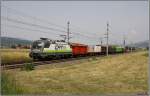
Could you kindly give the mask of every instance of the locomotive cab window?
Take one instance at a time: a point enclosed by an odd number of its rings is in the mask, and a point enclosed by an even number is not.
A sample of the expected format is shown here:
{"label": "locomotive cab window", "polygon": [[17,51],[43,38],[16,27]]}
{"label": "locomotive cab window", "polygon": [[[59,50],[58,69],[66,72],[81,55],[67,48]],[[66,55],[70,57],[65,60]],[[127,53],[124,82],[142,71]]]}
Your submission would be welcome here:
{"label": "locomotive cab window", "polygon": [[43,42],[38,41],[34,41],[36,42],[33,42],[32,47],[32,49],[38,49],[42,48],[43,44]]}
{"label": "locomotive cab window", "polygon": [[46,41],[44,47],[45,48],[49,48],[50,44],[50,42],[48,41]]}

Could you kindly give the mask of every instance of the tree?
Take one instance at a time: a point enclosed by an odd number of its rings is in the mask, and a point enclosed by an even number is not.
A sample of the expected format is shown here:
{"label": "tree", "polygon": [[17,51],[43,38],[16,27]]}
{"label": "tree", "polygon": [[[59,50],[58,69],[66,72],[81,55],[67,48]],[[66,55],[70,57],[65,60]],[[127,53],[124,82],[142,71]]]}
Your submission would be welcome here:
{"label": "tree", "polygon": [[16,49],[16,45],[11,45],[11,48]]}

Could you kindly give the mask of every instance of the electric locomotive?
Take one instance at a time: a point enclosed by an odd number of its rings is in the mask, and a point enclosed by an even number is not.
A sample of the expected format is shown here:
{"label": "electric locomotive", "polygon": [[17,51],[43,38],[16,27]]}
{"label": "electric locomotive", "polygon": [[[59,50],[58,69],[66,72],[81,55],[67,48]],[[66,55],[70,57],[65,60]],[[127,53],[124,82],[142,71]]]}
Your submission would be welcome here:
{"label": "electric locomotive", "polygon": [[47,58],[62,57],[71,57],[72,55],[72,50],[70,45],[63,40],[53,40],[46,38],[40,38],[40,40],[37,40],[33,42],[31,46],[31,50],[29,56],[34,59],[42,59]]}

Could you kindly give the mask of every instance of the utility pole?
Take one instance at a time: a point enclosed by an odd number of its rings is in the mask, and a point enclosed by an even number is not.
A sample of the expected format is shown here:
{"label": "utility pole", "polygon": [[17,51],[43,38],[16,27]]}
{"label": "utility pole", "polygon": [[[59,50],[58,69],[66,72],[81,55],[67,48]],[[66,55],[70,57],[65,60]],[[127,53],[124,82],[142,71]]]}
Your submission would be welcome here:
{"label": "utility pole", "polygon": [[69,30],[69,26],[70,22],[68,20],[67,25],[68,25],[67,30],[67,41],[69,44],[70,35],[69,37],[70,33]]}
{"label": "utility pole", "polygon": [[103,38],[101,36],[100,41],[101,46],[103,43],[103,39],[102,41]]}
{"label": "utility pole", "polygon": [[104,35],[106,35],[107,43],[106,54],[108,57],[108,51],[109,43],[108,45],[109,35],[109,22],[107,22],[107,33]]}
{"label": "utility pole", "polygon": [[131,40],[131,53],[133,49],[133,42]]}
{"label": "utility pole", "polygon": [[123,45],[125,49],[126,46],[126,38],[124,34],[123,39]]}

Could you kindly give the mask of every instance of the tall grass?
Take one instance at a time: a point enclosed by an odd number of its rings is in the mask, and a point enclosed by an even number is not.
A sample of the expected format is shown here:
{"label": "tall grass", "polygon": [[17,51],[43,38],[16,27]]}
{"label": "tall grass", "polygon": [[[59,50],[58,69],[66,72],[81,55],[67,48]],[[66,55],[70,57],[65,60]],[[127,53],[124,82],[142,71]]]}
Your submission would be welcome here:
{"label": "tall grass", "polygon": [[0,94],[5,95],[9,95],[12,94],[10,95],[18,94],[22,94],[23,92],[23,90],[18,86],[17,85],[14,78],[11,77],[8,73],[2,72],[1,77],[1,88],[2,92],[1,90],[2,93]]}
{"label": "tall grass", "polygon": [[78,62],[70,62],[63,64],[53,64],[38,66],[37,65],[36,70],[28,71],[22,71],[18,70],[9,72],[15,74],[15,77],[17,81],[22,86],[26,89],[28,89],[28,92],[32,94],[51,94],[55,93],[78,94],[103,94],[108,93],[112,94],[112,93],[116,94],[121,93],[140,93],[147,92],[148,90],[148,70],[148,57],[147,57],[143,55],[147,53],[145,52],[134,52],[136,53],[126,54],[122,54],[113,56],[103,57],[92,58],[90,59]]}
{"label": "tall grass", "polygon": [[2,65],[7,64],[21,63],[24,62],[30,62],[31,60],[31,58],[29,56],[29,50],[25,49],[1,49],[1,58],[2,62],[1,60],[2,64]]}

